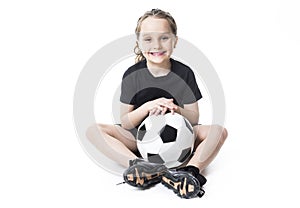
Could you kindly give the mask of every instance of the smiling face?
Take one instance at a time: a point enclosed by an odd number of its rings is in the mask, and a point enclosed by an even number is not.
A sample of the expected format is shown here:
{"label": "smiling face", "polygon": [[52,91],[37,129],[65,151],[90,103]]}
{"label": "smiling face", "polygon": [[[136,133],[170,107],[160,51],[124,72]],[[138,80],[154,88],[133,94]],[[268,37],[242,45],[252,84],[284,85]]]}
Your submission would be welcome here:
{"label": "smiling face", "polygon": [[169,24],[167,20],[165,19],[152,17],[148,17],[142,22],[140,32],[138,38],[138,43],[141,50],[143,54],[146,59],[148,64],[157,66],[158,67],[163,67],[169,64],[171,55],[175,46],[177,42],[177,38],[172,32]]}

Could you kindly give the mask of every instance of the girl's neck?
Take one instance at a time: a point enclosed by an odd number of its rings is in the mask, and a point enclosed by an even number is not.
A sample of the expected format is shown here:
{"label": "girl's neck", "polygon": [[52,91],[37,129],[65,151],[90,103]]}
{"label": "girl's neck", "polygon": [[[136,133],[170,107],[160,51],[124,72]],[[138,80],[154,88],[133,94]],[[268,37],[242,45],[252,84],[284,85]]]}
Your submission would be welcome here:
{"label": "girl's neck", "polygon": [[165,76],[166,75],[170,72],[171,68],[171,61],[169,60],[167,61],[166,61],[162,63],[158,64],[151,62],[147,61],[147,67],[153,76],[157,77],[161,76]]}

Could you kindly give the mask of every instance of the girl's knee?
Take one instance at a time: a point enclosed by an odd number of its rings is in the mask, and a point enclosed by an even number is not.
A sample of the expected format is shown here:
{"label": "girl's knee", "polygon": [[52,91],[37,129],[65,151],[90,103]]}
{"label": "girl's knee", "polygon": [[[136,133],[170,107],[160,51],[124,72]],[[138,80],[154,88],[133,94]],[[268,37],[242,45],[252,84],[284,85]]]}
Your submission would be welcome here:
{"label": "girl's knee", "polygon": [[224,141],[226,140],[228,136],[228,132],[226,128],[223,128],[222,137],[223,135]]}
{"label": "girl's knee", "polygon": [[220,137],[220,142],[223,143],[224,143],[228,136],[228,132],[226,128],[220,125],[214,125],[214,130],[215,128],[218,133],[219,131]]}
{"label": "girl's knee", "polygon": [[221,143],[224,143],[228,136],[228,132],[226,128],[222,126],[219,125],[218,127],[220,130],[221,134],[220,137],[221,135],[220,141],[221,139]]}

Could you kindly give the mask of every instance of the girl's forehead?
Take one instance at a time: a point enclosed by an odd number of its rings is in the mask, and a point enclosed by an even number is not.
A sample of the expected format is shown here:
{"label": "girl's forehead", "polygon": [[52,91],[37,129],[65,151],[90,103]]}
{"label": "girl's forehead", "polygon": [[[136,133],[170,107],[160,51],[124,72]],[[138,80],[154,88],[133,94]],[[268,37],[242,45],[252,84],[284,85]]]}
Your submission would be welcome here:
{"label": "girl's forehead", "polygon": [[171,33],[171,28],[169,23],[166,19],[151,17],[149,17],[144,20],[143,20],[141,24],[140,33]]}

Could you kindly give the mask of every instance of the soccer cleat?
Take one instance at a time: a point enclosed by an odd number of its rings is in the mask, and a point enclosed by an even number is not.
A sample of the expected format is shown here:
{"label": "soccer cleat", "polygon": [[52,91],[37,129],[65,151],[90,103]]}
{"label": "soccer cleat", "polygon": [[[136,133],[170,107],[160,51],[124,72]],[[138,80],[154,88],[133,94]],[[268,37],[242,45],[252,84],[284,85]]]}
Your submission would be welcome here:
{"label": "soccer cleat", "polygon": [[190,166],[175,170],[170,170],[166,171],[164,175],[162,177],[162,184],[174,191],[175,194],[182,198],[188,198],[186,199],[197,197],[197,196],[201,197],[203,196],[205,192],[202,188],[202,187],[206,182],[206,181],[205,177],[200,174],[199,175],[199,170],[197,168]]}
{"label": "soccer cleat", "polygon": [[168,169],[163,165],[161,164],[151,163],[141,159],[135,159],[137,160],[130,161],[130,167],[124,171],[123,176],[125,183],[126,183],[132,186],[144,189],[152,186],[156,184],[161,182],[162,176],[166,171]]}

